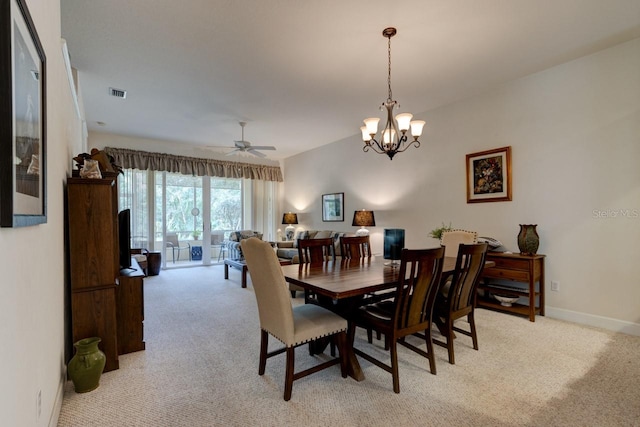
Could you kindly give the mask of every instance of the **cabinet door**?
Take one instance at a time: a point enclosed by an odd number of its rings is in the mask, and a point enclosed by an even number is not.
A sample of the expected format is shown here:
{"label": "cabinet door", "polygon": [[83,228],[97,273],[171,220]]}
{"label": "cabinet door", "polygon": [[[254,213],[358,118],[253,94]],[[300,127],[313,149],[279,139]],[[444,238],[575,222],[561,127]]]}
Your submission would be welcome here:
{"label": "cabinet door", "polygon": [[117,291],[118,340],[118,353],[123,354],[143,350],[145,349],[143,333],[144,310],[143,281],[143,275],[140,273],[133,273],[127,276],[120,276]]}
{"label": "cabinet door", "polygon": [[117,188],[114,180],[106,179],[93,180],[77,178],[69,178],[68,183],[68,217],[70,260],[70,274],[72,290],[76,290],[115,284],[115,280],[119,273],[117,222],[117,203],[116,194]]}
{"label": "cabinet door", "polygon": [[118,369],[118,354],[116,330],[117,330],[116,311],[116,290],[115,285],[113,287],[87,291],[72,292],[72,328],[73,342],[86,338],[93,337],[102,338],[99,347],[106,355],[105,372]]}

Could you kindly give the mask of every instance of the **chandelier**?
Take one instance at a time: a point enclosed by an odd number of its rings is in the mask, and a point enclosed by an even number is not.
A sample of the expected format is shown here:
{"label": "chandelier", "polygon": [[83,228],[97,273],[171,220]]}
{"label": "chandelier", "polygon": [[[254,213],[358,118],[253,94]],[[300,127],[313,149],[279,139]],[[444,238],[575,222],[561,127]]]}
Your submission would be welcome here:
{"label": "chandelier", "polygon": [[[425,122],[420,120],[411,120],[413,115],[409,113],[403,113],[396,115],[395,120],[392,113],[394,108],[398,109],[399,105],[396,101],[392,99],[391,80],[391,39],[397,32],[396,28],[390,27],[383,30],[382,35],[388,39],[388,98],[380,107],[381,111],[387,110],[387,122],[378,139],[376,137],[378,126],[379,118],[368,118],[364,120],[365,126],[361,127],[362,136],[364,143],[363,151],[368,152],[370,148],[375,152],[381,154],[387,154],[392,161],[395,154],[405,151],[409,147],[413,145],[417,148],[421,145],[418,139],[421,135]],[[408,142],[407,130],[411,129],[411,133],[413,140]]]}

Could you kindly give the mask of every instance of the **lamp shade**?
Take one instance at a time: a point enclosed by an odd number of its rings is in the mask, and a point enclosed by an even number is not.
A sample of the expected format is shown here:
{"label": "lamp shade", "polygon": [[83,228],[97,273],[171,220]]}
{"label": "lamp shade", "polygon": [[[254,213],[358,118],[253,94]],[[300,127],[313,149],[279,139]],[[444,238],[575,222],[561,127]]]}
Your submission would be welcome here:
{"label": "lamp shade", "polygon": [[282,224],[298,224],[298,220],[297,215],[298,214],[289,212],[284,214],[283,215]]}
{"label": "lamp shade", "polygon": [[404,247],[405,243],[405,229],[384,229],[384,259],[399,260],[401,257],[401,252]]}
{"label": "lamp shade", "polygon": [[359,210],[354,212],[353,223],[352,221],[352,226],[361,226],[359,227],[375,226],[374,211],[363,210]]}

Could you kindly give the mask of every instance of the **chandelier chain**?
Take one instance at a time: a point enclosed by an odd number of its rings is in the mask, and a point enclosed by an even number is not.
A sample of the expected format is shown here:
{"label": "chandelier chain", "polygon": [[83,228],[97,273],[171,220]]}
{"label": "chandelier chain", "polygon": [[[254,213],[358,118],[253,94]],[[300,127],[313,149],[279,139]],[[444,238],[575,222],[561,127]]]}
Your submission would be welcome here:
{"label": "chandelier chain", "polygon": [[388,36],[388,101],[391,102],[392,100],[391,78],[391,36]]}

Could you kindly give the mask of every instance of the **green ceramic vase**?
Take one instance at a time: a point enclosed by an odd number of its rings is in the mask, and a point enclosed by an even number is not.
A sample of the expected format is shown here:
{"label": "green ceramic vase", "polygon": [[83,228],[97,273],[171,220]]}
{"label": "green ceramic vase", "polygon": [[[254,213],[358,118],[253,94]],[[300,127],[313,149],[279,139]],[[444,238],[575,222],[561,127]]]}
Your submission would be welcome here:
{"label": "green ceramic vase", "polygon": [[92,391],[98,387],[100,378],[106,363],[106,358],[104,353],[98,348],[98,344],[102,340],[98,337],[92,337],[77,341],[74,345],[76,352],[68,365],[68,374],[73,383],[76,393],[82,393]]}
{"label": "green ceramic vase", "polygon": [[520,224],[520,231],[518,237],[518,245],[521,254],[528,255],[536,255],[539,245],[539,237],[536,230],[537,224]]}

